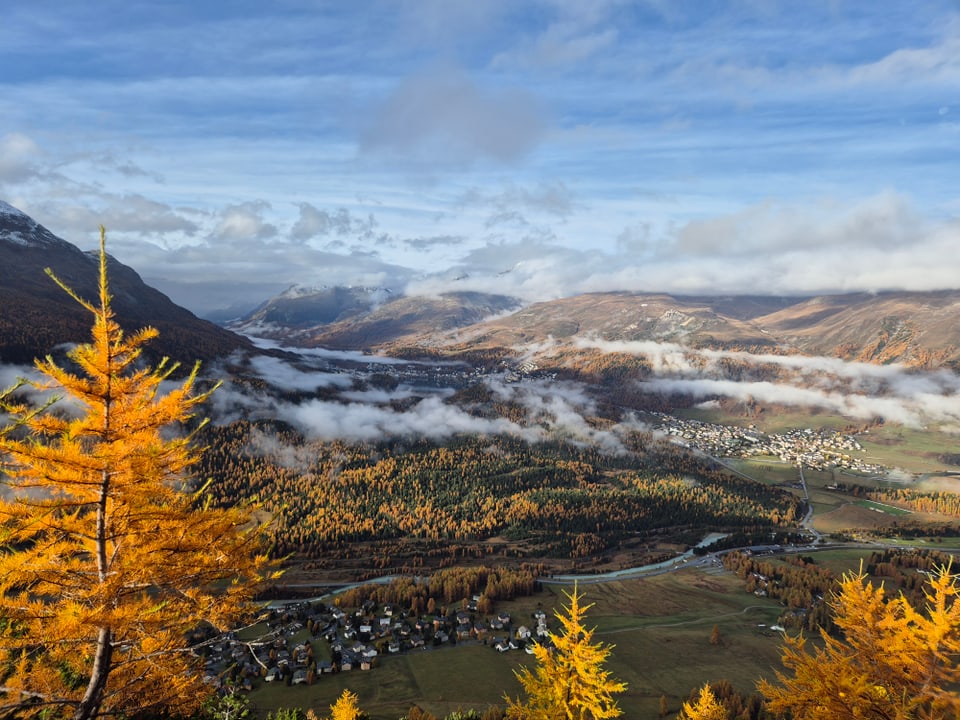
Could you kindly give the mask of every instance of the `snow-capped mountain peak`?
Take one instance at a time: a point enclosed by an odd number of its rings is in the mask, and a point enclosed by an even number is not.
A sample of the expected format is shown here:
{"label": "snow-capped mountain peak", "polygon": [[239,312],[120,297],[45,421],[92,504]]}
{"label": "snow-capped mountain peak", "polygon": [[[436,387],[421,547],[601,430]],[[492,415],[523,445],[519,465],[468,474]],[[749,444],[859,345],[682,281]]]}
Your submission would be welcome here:
{"label": "snow-capped mountain peak", "polygon": [[286,299],[290,299],[306,297],[318,294],[328,290],[327,285],[315,286],[310,286],[299,284],[293,284],[276,297]]}
{"label": "snow-capped mountain peak", "polygon": [[7,215],[26,219],[30,219],[25,213],[2,200],[0,200],[0,215]]}
{"label": "snow-capped mountain peak", "polygon": [[5,201],[0,200],[0,239],[19,246],[30,248],[48,248],[52,246],[59,246],[65,242],[55,236],[29,216]]}

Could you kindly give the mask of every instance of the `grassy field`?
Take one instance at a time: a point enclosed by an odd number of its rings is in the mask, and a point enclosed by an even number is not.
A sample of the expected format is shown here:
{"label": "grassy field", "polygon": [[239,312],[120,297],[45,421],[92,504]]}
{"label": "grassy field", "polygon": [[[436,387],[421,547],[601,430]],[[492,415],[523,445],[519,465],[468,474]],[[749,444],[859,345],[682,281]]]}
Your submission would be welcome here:
{"label": "grassy field", "polygon": [[736,471],[759,482],[770,485],[790,484],[799,482],[799,474],[796,466],[782,462],[778,458],[766,457],[754,457],[752,458],[724,458],[724,464]]}
{"label": "grassy field", "polygon": [[[741,581],[720,569],[709,573],[691,569],[667,575],[581,586],[587,602],[594,604],[588,613],[588,625],[597,627],[597,639],[615,645],[607,667],[630,687],[619,699],[626,718],[657,718],[660,696],[665,694],[674,713],[691,690],[707,681],[725,679],[744,691],[752,691],[759,675],[773,676],[771,668],[778,666],[780,637],[757,625],[773,625],[781,610],[777,604],[744,592]],[[345,687],[359,695],[361,707],[375,720],[397,720],[415,703],[439,717],[461,708],[483,709],[493,704],[503,705],[503,695],[519,696],[521,689],[513,670],[534,660],[523,652],[499,653],[483,644],[471,643],[381,658],[379,666],[368,672],[353,671],[320,678],[313,686],[259,685],[250,697],[261,717],[280,707],[311,707],[322,716]],[[527,616],[540,606],[551,615],[565,600],[561,588],[549,585],[537,596],[497,605],[519,619]],[[722,642],[714,647],[709,641],[714,624],[721,630]]]}
{"label": "grassy field", "polygon": [[869,549],[851,547],[819,551],[815,553],[813,557],[817,565],[827,568],[837,577],[848,571],[859,568],[861,560],[865,562],[873,551]]}
{"label": "grassy field", "polygon": [[744,427],[754,425],[765,433],[778,433],[797,428],[820,428],[842,430],[850,425],[850,421],[840,416],[834,415],[808,412],[801,410],[789,410],[779,409],[774,413],[762,413],[757,416],[752,415],[748,416],[729,413],[718,407],[698,407],[675,410],[671,413],[687,419],[726,425],[736,425]]}
{"label": "grassy field", "polygon": [[892,425],[874,428],[858,437],[865,450],[864,456],[868,461],[885,465],[889,467],[900,468],[912,473],[938,474],[952,469],[937,459],[940,454],[955,452],[957,437],[934,429],[918,429]]}
{"label": "grassy field", "polygon": [[[803,469],[810,502],[814,510],[813,526],[822,532],[831,533],[857,529],[876,530],[892,526],[900,519],[909,518],[918,522],[956,522],[955,518],[915,512],[887,504],[859,498],[835,489],[838,483],[854,484],[872,488],[890,488],[907,487],[919,491],[943,491],[960,492],[960,477],[944,476],[941,464],[931,462],[929,458],[911,459],[908,452],[896,450],[893,445],[880,443],[887,453],[887,458],[909,464],[910,475],[895,472],[889,477],[877,477],[854,474],[837,469],[819,470]],[[799,474],[796,466],[771,458],[724,459],[728,467],[759,482],[787,487],[796,495],[803,496],[798,486]],[[947,437],[942,435],[928,442],[924,453],[928,456],[948,452]],[[900,431],[892,428],[884,428],[873,436],[886,442],[892,437],[897,438]],[[925,473],[922,468],[939,468],[936,472]],[[903,442],[912,442],[913,433]]]}
{"label": "grassy field", "polygon": [[895,516],[903,516],[912,514],[912,511],[896,507],[890,505],[869,500],[856,500],[854,504],[861,506],[874,511]]}

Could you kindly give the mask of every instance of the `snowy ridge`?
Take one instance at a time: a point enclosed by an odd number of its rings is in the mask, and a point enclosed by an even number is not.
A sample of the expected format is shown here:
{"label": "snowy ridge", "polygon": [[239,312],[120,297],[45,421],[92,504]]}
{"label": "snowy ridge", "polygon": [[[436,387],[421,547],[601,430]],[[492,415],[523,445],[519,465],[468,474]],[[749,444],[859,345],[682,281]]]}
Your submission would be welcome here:
{"label": "snowy ridge", "polygon": [[5,201],[0,200],[0,239],[24,247],[34,247],[38,248],[47,247],[65,242],[55,236],[29,216]]}
{"label": "snowy ridge", "polygon": [[375,303],[382,303],[389,299],[394,294],[390,288],[346,285],[342,286],[331,286],[327,285],[313,286],[298,284],[293,284],[274,298],[277,299],[298,299],[333,292],[339,289],[359,292],[368,295]]}
{"label": "snowy ridge", "polygon": [[325,285],[319,286],[310,286],[295,284],[289,287],[276,297],[286,299],[292,299],[314,295],[325,291],[329,288]]}
{"label": "snowy ridge", "polygon": [[0,215],[7,215],[33,221],[26,214],[2,200],[0,200]]}

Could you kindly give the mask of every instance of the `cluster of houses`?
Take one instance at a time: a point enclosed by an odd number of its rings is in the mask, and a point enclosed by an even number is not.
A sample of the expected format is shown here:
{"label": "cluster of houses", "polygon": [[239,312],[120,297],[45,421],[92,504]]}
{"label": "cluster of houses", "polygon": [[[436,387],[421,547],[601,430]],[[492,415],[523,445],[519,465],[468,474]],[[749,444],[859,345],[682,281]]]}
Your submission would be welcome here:
{"label": "cluster of houses", "polygon": [[782,433],[768,434],[758,430],[752,425],[745,427],[723,425],[680,418],[663,413],[653,413],[660,422],[660,430],[686,447],[692,447],[718,457],[743,457],[765,455],[779,457],[782,461],[818,470],[838,468],[869,474],[886,474],[887,468],[869,463],[851,453],[863,452],[863,447],[855,437],[832,430],[792,429]]}
{"label": "cluster of houses", "polygon": [[463,609],[435,615],[413,616],[389,604],[380,606],[368,600],[362,607],[349,611],[322,603],[302,602],[272,609],[252,628],[206,639],[196,645],[196,652],[204,658],[205,681],[218,687],[225,685],[250,689],[259,682],[280,682],[288,685],[311,684],[324,674],[374,668],[382,656],[471,642],[487,645],[501,652],[523,650],[532,653],[533,643],[550,644],[550,637],[546,614],[539,610],[533,614],[529,624],[516,624],[507,612],[488,617],[479,617],[476,608],[478,597],[463,603]]}

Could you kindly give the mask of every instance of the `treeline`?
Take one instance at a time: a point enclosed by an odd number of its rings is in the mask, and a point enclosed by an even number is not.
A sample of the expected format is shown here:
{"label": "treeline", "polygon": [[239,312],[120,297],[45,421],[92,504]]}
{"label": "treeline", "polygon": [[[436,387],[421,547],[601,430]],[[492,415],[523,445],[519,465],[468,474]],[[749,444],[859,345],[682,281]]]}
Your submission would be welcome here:
{"label": "treeline", "polygon": [[309,441],[286,425],[243,421],[210,429],[197,471],[199,476],[212,479],[210,490],[217,505],[254,500],[273,518],[270,529],[277,557],[295,553],[308,559],[340,554],[356,543],[395,540],[420,543],[424,551],[484,541],[496,536],[525,541],[530,554],[588,558],[622,542],[666,529],[690,528],[729,530],[787,525],[796,520],[800,502],[787,491],[735,477],[717,465],[665,445],[643,448],[637,453],[605,454],[596,449],[562,442],[531,444],[514,437],[459,437],[442,446],[423,439],[366,444]]}
{"label": "treeline", "polygon": [[882,579],[887,593],[901,592],[915,608],[926,605],[924,590],[930,575],[938,569],[950,566],[953,561],[953,556],[947,553],[931,549],[902,550],[897,549],[874,550],[865,564],[865,571],[868,575]]}
{"label": "treeline", "polygon": [[920,512],[935,513],[953,517],[960,517],[960,496],[956,493],[943,491],[923,492],[902,488],[890,488],[886,489],[873,490],[867,494],[870,499],[899,505]]}
{"label": "treeline", "polygon": [[787,608],[780,619],[780,624],[812,630],[818,627],[831,628],[829,605],[823,601],[836,584],[836,576],[827,568],[817,565],[811,557],[797,556],[788,556],[782,559],[760,558],[745,552],[732,552],[723,556],[723,564],[725,568],[734,572],[744,581],[746,591],[778,601]]}
{"label": "treeline", "polygon": [[418,614],[426,612],[432,614],[474,596],[479,596],[476,609],[480,614],[488,614],[492,611],[494,602],[532,595],[539,589],[538,580],[543,568],[525,564],[518,569],[479,567],[461,567],[438,570],[426,578],[410,577],[399,577],[386,584],[367,584],[355,587],[338,594],[337,603],[343,607],[362,607],[368,600],[380,605],[391,604]]}
{"label": "treeline", "polygon": [[[786,627],[797,627],[811,631],[819,627],[832,631],[833,625],[829,602],[830,594],[835,590],[838,579],[830,569],[816,564],[812,556],[792,555],[776,558],[770,556],[760,557],[739,551],[723,555],[723,567],[736,573],[744,582],[745,591],[778,601],[787,607],[779,621]],[[923,607],[926,603],[924,589],[931,574],[940,568],[950,566],[952,555],[931,549],[886,549],[873,551],[862,567],[866,575],[883,582],[888,597],[901,592],[914,607]]]}
{"label": "treeline", "polygon": [[[718,703],[722,708],[722,714],[711,715],[710,720],[765,720],[771,716],[765,711],[763,696],[755,692],[745,693],[737,689],[726,678],[708,684]],[[687,700],[691,705],[695,707],[701,689],[692,689]],[[666,717],[665,713],[661,712],[661,717]],[[665,707],[663,702],[660,707]]]}
{"label": "treeline", "polygon": [[895,505],[904,508],[920,512],[941,514],[952,517],[960,517],[960,494],[947,491],[920,491],[908,488],[876,488],[853,484],[837,483],[837,491],[846,492],[854,496]]}

